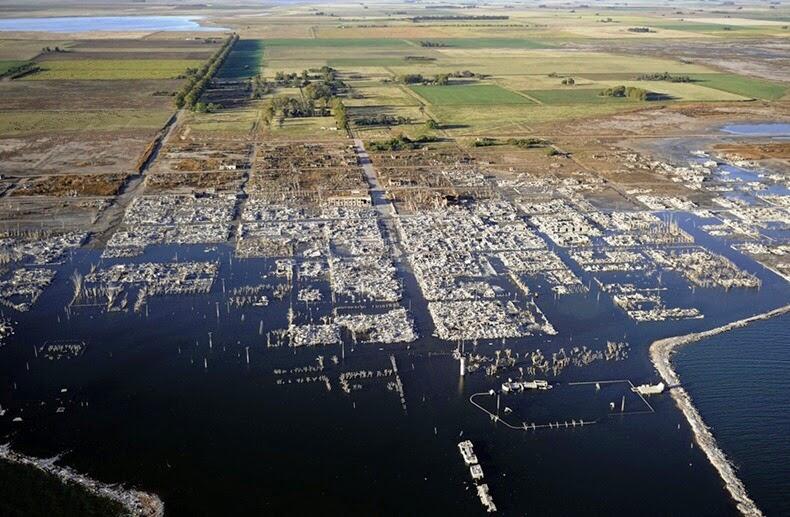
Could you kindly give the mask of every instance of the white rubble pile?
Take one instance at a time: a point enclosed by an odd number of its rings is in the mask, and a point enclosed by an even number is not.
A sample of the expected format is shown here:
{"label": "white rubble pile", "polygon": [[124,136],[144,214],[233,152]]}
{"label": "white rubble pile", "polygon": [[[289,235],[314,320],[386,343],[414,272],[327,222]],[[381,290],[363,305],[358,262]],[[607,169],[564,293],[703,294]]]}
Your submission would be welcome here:
{"label": "white rubble pile", "polygon": [[0,262],[20,261],[29,259],[33,264],[38,265],[54,264],[61,260],[66,251],[80,247],[88,237],[88,233],[78,232],[68,232],[60,234],[51,235],[36,239],[9,237],[0,239]]}
{"label": "white rubble pile", "polygon": [[340,341],[340,333],[339,326],[335,324],[306,324],[302,325],[291,325],[288,330],[291,339],[291,343],[293,347],[327,345],[338,344]]}
{"label": "white rubble pile", "polygon": [[527,336],[536,331],[543,330],[532,311],[528,308],[518,306],[512,301],[503,302],[499,300],[468,300],[466,301],[430,302],[428,308],[434,322],[437,336],[445,340],[461,340],[515,338]]}
{"label": "white rubble pile", "polygon": [[366,314],[340,315],[335,318],[335,323],[344,328],[354,333],[355,338],[363,342],[376,343],[387,343],[410,342],[414,341],[418,338],[413,321],[405,308],[399,308],[380,314]]}
{"label": "white rubble pile", "polygon": [[98,283],[107,285],[138,284],[146,287],[146,292],[151,295],[166,294],[193,294],[209,292],[218,272],[218,264],[214,262],[180,262],[176,263],[158,263],[118,264],[89,273],[85,278],[86,283]]}
{"label": "white rubble pile", "polygon": [[9,279],[0,282],[0,304],[7,306],[21,312],[26,312],[33,306],[43,292],[46,287],[50,285],[56,274],[54,270],[43,268],[20,268],[15,270]]}
{"label": "white rubble pile", "polygon": [[334,293],[349,297],[354,301],[370,301],[393,302],[400,300],[401,296],[400,285],[396,277],[396,270],[389,256],[366,255],[357,257],[341,258],[334,257],[329,260],[330,282]]}

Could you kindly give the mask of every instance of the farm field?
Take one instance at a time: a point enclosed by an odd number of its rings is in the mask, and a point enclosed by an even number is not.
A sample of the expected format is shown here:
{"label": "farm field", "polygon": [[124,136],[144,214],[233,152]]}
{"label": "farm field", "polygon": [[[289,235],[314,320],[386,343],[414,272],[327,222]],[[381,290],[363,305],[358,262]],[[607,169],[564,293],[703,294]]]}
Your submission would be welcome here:
{"label": "farm field", "polygon": [[[662,81],[624,81],[615,83],[617,85],[622,84],[626,86],[640,87],[667,97],[672,100],[689,101],[741,101],[748,100],[748,97],[743,96],[717,89],[707,87],[695,82],[689,83],[677,83]],[[616,85],[613,83],[607,86]]]}
{"label": "farm field", "polygon": [[785,96],[788,90],[787,86],[779,83],[751,78],[732,74],[692,74],[692,78],[696,84],[750,98],[755,98],[767,100],[777,100]]}
{"label": "farm field", "polygon": [[49,47],[53,48],[57,46],[65,48],[71,44],[67,41],[63,40],[49,40],[45,39],[39,40],[9,39],[0,39],[0,61],[13,60],[26,61],[34,58],[41,52],[42,48]]}
{"label": "farm field", "polygon": [[79,131],[54,131],[29,133],[5,134],[1,142],[4,158],[0,163],[0,174],[24,177],[51,174],[101,174],[110,171],[131,171],[153,134],[152,128],[134,129],[100,129],[84,128]]}
{"label": "farm field", "polygon": [[183,37],[176,39],[167,39],[168,33],[161,33],[151,38],[121,38],[87,39],[78,40],[71,42],[68,49],[74,51],[131,52],[173,52],[177,51],[186,52],[203,52],[212,53],[222,42],[223,38],[214,36],[199,37]]}
{"label": "farm field", "polygon": [[336,130],[336,126],[332,117],[311,117],[307,118],[286,119],[281,125],[275,125],[268,127],[262,128],[261,136],[267,139],[278,140],[302,140],[319,141],[342,140],[346,138],[345,132]]}
{"label": "farm field", "polygon": [[581,120],[620,112],[630,109],[639,109],[641,104],[626,102],[572,105],[540,105],[536,104],[490,105],[483,110],[476,106],[431,106],[430,111],[445,127],[445,132],[453,136],[493,136],[502,137],[531,135],[539,125],[558,122],[569,123],[574,120]]}
{"label": "farm field", "polygon": [[10,69],[23,63],[25,62],[23,61],[19,61],[4,60],[0,61],[0,75],[4,74],[5,73]]}
{"label": "farm field", "polygon": [[737,33],[745,31],[752,32],[759,30],[759,28],[739,26],[733,24],[723,23],[711,23],[687,21],[676,23],[671,22],[663,23],[658,23],[654,25],[658,28],[679,31],[684,31],[706,33],[710,33],[727,32],[729,36],[733,33]]}
{"label": "farm field", "polygon": [[[788,86],[778,82],[740,75],[727,73],[693,73],[687,74],[691,79],[693,83],[679,83],[683,84],[691,84],[708,89],[712,89],[737,95],[744,98],[754,98],[768,100],[777,100],[787,93]],[[579,76],[596,84],[612,84],[616,82],[633,81],[637,74],[629,73],[605,73],[599,74],[585,73]]]}
{"label": "farm field", "polygon": [[93,110],[106,108],[123,109],[141,108],[172,109],[174,92],[179,88],[181,81],[177,80],[114,80],[112,88],[108,88],[104,82],[83,80],[52,80],[24,81],[17,80],[0,82],[0,110]]}
{"label": "farm field", "polygon": [[361,94],[360,98],[349,99],[345,104],[350,107],[385,106],[415,106],[419,104],[419,101],[409,94],[404,91],[401,87],[393,85],[358,86],[354,84],[354,88]]}
{"label": "farm field", "polygon": [[410,56],[441,57],[432,49],[426,49],[410,47],[382,46],[368,47],[362,54],[358,48],[345,46],[339,47],[328,46],[322,47],[305,47],[269,46],[268,42],[264,39],[265,53],[265,60],[308,61],[322,60],[327,61],[344,59],[383,60],[403,58]]}
{"label": "farm field", "polygon": [[407,48],[412,47],[408,41],[399,39],[379,38],[323,38],[319,39],[315,38],[311,39],[305,38],[265,38],[265,46],[268,48],[316,48],[323,49],[335,47],[340,48],[346,48],[367,49],[379,47],[398,47]]}
{"label": "farm field", "polygon": [[233,112],[212,114],[192,114],[184,125],[191,131],[197,132],[228,133],[249,133],[253,128],[258,115],[258,110],[233,110]]}
{"label": "farm field", "polygon": [[353,69],[377,67],[390,67],[404,65],[407,61],[406,56],[402,57],[381,57],[355,58],[351,57],[347,58],[328,59],[327,62],[328,66],[339,68]]}
{"label": "farm field", "polygon": [[69,60],[48,60],[40,63],[41,71],[27,76],[23,80],[117,80],[140,79],[174,79],[185,72],[187,68],[199,68],[204,61],[198,60],[168,59],[104,59],[82,60],[67,59]]}
{"label": "farm field", "polygon": [[30,111],[16,110],[0,112],[0,132],[4,135],[14,135],[57,131],[112,130],[135,129],[156,129],[162,127],[172,112],[161,110],[135,109],[127,110],[109,110],[55,111]]}
{"label": "farm field", "polygon": [[627,103],[634,102],[624,98],[609,97],[600,95],[601,88],[592,89],[587,87],[581,88],[566,87],[562,89],[538,90],[527,90],[523,92],[529,96],[544,104],[553,105],[597,104],[605,104]]}
{"label": "farm field", "polygon": [[420,86],[410,86],[413,91],[433,105],[488,105],[511,104],[529,104],[533,102],[525,97],[496,85],[487,84],[479,85]]}
{"label": "farm field", "polygon": [[255,39],[257,40],[241,40],[236,44],[223,65],[218,75],[219,78],[228,79],[243,79],[255,76],[261,69],[264,51],[264,41]]}
{"label": "farm field", "polygon": [[549,49],[541,50],[501,49],[494,54],[488,49],[463,49],[441,48],[435,50],[442,55],[439,68],[445,69],[462,66],[480,73],[505,76],[511,75],[556,74],[614,73],[650,73],[657,70],[680,74],[685,73],[705,73],[711,70],[699,65],[682,63],[660,58],[648,58],[637,56],[619,56],[597,52],[579,52]]}
{"label": "farm field", "polygon": [[[427,41],[441,45],[436,49],[447,48],[472,49],[479,49],[483,48],[488,49],[510,48],[515,49],[536,49],[551,48],[552,45],[542,42],[529,39],[520,38],[498,37],[482,38],[471,37],[467,38],[428,38]],[[419,44],[419,40],[414,43]]]}

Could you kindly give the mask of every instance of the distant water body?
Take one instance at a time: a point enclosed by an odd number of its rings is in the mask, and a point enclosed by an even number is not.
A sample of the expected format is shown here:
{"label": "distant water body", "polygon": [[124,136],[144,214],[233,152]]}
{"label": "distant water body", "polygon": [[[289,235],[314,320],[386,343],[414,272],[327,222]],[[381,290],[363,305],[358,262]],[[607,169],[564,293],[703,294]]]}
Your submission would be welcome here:
{"label": "distant water body", "polygon": [[786,460],[790,455],[790,413],[787,402],[790,391],[790,314],[769,320],[756,322],[745,328],[739,329],[681,348],[673,360],[681,379],[706,423],[710,427],[720,446],[737,467],[739,476],[753,499],[766,515],[790,515],[790,501],[787,496],[790,465]]}
{"label": "distant water body", "polygon": [[786,137],[790,136],[790,123],[760,123],[756,124],[735,124],[725,125],[720,129],[724,132],[744,136],[753,136]]}
{"label": "distant water body", "polygon": [[98,31],[120,32],[137,31],[207,31],[228,30],[220,27],[201,26],[199,21],[202,17],[188,16],[111,16],[107,17],[59,17],[37,18],[16,18],[0,20],[0,31],[34,31],[64,33]]}

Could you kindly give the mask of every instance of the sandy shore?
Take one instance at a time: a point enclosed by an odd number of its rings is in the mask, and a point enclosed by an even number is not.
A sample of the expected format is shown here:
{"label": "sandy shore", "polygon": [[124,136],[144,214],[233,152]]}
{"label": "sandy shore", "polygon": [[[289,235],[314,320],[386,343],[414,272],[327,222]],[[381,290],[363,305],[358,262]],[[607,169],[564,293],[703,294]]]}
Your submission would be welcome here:
{"label": "sandy shore", "polygon": [[753,517],[762,516],[763,514],[748,494],[746,488],[735,472],[735,468],[718,446],[714,436],[702,419],[687,391],[680,386],[680,378],[671,363],[671,355],[678,347],[738,328],[746,326],[754,321],[765,320],[790,312],[790,304],[771,311],[740,320],[706,331],[657,340],[650,345],[650,353],[651,361],[665,382],[671,389],[671,395],[689,422],[698,444],[720,475],[741,513],[746,516]]}
{"label": "sandy shore", "polygon": [[92,479],[75,471],[68,467],[59,466],[55,464],[59,457],[44,459],[27,456],[11,450],[10,444],[0,445],[0,459],[22,465],[30,466],[48,474],[58,477],[61,481],[76,483],[95,495],[116,501],[125,507],[128,515],[136,517],[164,517],[164,504],[155,494],[123,488],[122,486],[103,483]]}

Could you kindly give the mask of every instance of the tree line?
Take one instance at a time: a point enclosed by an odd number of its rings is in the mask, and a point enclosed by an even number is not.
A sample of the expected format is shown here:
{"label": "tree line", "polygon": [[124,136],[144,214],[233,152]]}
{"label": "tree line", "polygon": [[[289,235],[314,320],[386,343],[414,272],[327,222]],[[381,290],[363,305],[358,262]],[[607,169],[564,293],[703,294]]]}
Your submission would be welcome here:
{"label": "tree line", "polygon": [[450,73],[437,74],[432,77],[426,77],[421,74],[415,73],[405,74],[398,76],[398,81],[404,84],[417,84],[435,86],[444,86],[449,84],[451,78],[482,78],[483,76],[467,70],[463,70]]}
{"label": "tree line", "polygon": [[0,74],[0,78],[7,77],[11,79],[15,79],[22,76],[40,71],[42,69],[32,61],[28,61],[8,68],[6,71]]}
{"label": "tree line", "polygon": [[471,20],[508,20],[510,17],[506,15],[430,15],[428,16],[417,16],[410,18],[413,23],[436,21],[448,21]]}
{"label": "tree line", "polygon": [[400,135],[391,139],[383,141],[372,141],[367,144],[368,149],[374,151],[396,151],[410,149],[416,149],[420,148],[426,143],[439,141],[437,137],[428,135],[423,135],[416,139],[412,139],[405,135]]}
{"label": "tree line", "polygon": [[[198,111],[204,111],[210,106],[199,102],[199,100],[212,79],[224,62],[227,56],[231,52],[233,45],[238,41],[239,36],[235,33],[230,36],[208,61],[199,69],[188,69],[186,74],[187,81],[177,93],[175,99],[176,106],[180,109],[186,107]],[[216,108],[216,105],[211,106]]]}
{"label": "tree line", "polygon": [[637,80],[650,81],[663,81],[677,83],[687,83],[694,82],[694,79],[688,75],[674,75],[667,72],[657,73],[642,74],[637,76]]}
{"label": "tree line", "polygon": [[650,100],[649,99],[652,93],[646,89],[637,87],[620,85],[615,87],[606,88],[600,92],[600,96],[611,97],[627,98],[642,101]]}

